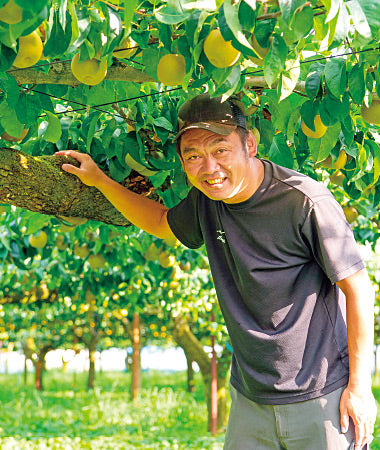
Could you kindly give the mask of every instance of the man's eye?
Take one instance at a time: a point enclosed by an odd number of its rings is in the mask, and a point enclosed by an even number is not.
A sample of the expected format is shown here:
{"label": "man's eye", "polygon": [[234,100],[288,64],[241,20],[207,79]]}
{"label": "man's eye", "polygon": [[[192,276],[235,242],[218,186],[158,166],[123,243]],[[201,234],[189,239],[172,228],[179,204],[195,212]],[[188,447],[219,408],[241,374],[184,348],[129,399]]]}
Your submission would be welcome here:
{"label": "man's eye", "polygon": [[198,155],[192,155],[188,157],[187,160],[194,160],[198,158]]}

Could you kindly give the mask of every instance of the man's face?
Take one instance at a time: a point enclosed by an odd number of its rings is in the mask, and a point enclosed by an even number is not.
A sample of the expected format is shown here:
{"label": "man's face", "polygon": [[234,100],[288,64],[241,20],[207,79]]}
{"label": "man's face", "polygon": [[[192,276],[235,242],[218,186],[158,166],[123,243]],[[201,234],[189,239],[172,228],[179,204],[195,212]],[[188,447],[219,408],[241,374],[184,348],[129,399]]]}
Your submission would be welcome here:
{"label": "man's face", "polygon": [[181,138],[181,162],[190,182],[208,197],[214,200],[222,200],[227,203],[236,203],[248,199],[252,194],[252,187],[256,185],[253,168],[253,161],[257,151],[256,142],[252,135],[248,136],[246,149],[243,145],[239,136],[236,132],[226,136],[220,135],[207,130],[199,129],[192,129],[185,132]]}

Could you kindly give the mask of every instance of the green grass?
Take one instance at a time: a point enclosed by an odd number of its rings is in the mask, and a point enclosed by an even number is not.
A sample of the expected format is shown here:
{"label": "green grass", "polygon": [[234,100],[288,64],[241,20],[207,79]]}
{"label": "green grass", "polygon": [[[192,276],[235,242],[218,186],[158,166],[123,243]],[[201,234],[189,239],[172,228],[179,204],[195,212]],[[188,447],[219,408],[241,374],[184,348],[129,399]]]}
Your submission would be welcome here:
{"label": "green grass", "polygon": [[45,391],[37,392],[32,386],[24,387],[20,375],[0,375],[0,450],[35,450],[52,449],[56,450],[87,449],[95,450],[102,449],[122,450],[135,449],[179,449],[195,449],[220,450],[223,445],[223,436],[212,437],[207,431],[207,413],[204,401],[202,380],[198,377],[196,381],[197,389],[193,395],[185,391],[185,373],[164,374],[157,372],[143,373],[141,396],[135,405],[131,403],[129,394],[130,378],[127,373],[97,373],[96,378],[97,387],[91,392],[86,392],[86,374],[77,374],[77,389],[73,389],[73,374],[55,371],[45,374]]}
{"label": "green grass", "polygon": [[[130,402],[130,374],[115,372],[96,373],[96,388],[92,391],[86,391],[87,374],[77,374],[77,388],[73,390],[73,374],[52,371],[45,374],[45,391],[37,392],[32,385],[33,374],[29,374],[29,385],[24,388],[21,375],[0,375],[0,450],[76,450],[85,449],[98,450],[102,449],[123,450],[135,449],[158,450],[166,449],[175,450],[222,450],[224,434],[213,437],[207,431],[207,414],[203,391],[203,384],[199,373],[196,379],[196,391],[193,395],[186,392],[186,373],[167,374],[152,371],[143,373],[141,395],[136,405]],[[380,421],[378,420],[375,430],[375,437],[370,450],[380,450]],[[375,380],[373,389],[376,399],[380,403],[380,380]]]}

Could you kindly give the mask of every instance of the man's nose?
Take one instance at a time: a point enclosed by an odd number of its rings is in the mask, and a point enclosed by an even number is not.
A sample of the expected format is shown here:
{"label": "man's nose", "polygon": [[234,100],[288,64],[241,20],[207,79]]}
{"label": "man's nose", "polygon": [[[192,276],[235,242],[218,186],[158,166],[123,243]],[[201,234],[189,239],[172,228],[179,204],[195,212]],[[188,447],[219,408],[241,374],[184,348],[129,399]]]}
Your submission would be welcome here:
{"label": "man's nose", "polygon": [[219,162],[213,156],[209,156],[205,158],[203,162],[203,170],[204,172],[212,174],[213,173],[220,168]]}

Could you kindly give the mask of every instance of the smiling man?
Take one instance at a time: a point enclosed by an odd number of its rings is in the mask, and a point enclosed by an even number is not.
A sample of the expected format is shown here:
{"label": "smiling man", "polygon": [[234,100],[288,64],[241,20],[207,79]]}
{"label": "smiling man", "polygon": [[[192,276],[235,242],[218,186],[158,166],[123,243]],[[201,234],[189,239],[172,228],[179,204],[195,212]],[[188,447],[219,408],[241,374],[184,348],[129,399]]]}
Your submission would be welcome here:
{"label": "smiling man", "polygon": [[81,164],[79,168],[64,163],[63,169],[76,175],[86,184],[95,186],[135,225],[161,238],[175,235],[186,247],[195,248],[205,244],[221,309],[230,335],[233,351],[230,388],[232,401],[225,445],[226,450],[274,449],[311,450],[337,450],[360,449],[370,441],[376,415],[376,408],[371,389],[371,362],[373,339],[373,295],[370,283],[350,228],[339,205],[324,186],[306,176],[258,158],[256,142],[251,132],[247,130],[243,113],[232,100],[222,101],[204,94],[185,103],[179,110],[178,119],[177,150],[192,188],[184,200],[171,209],[128,191],[102,173],[89,156],[72,151],[58,152],[75,157]]}

